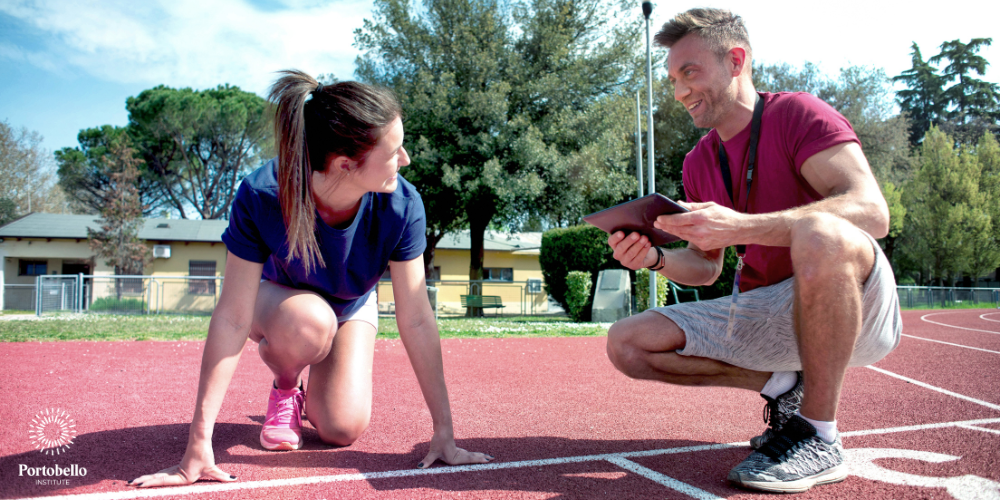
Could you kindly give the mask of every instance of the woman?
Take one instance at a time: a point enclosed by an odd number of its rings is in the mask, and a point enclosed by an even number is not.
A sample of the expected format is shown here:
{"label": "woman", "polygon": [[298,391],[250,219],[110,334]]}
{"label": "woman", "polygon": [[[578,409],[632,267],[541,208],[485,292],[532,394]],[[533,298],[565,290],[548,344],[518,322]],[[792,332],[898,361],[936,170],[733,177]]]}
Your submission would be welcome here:
{"label": "woman", "polygon": [[[211,320],[202,363],[198,395],[186,453],[179,465],[129,481],[139,487],[186,484],[202,479],[236,480],[215,464],[211,441],[215,421],[247,336],[259,344],[259,355],[275,376],[259,441],[268,450],[296,450],[301,444],[301,418],[304,412],[324,442],[341,446],[352,444],[369,426],[372,401],[372,368],[378,320],[375,287],[387,266],[391,272],[399,331],[434,423],[429,453],[417,467],[429,467],[437,458],[452,465],[489,462],[493,457],[460,449],[455,445],[436,322],[426,294],[423,259],[425,216],[420,194],[396,172],[410,161],[404,148],[400,106],[391,92],[350,81],[324,86],[300,71],[284,71],[268,96],[275,107],[275,130],[279,156],[245,178],[234,201],[230,224],[222,238],[228,249],[225,286]],[[300,375],[310,365],[308,399]]]}

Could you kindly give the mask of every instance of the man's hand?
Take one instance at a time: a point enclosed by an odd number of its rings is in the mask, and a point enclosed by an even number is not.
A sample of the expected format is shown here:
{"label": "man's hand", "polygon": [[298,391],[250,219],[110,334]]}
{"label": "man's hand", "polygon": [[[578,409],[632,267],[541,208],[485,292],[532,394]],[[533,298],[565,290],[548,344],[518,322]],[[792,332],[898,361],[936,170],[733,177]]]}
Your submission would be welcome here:
{"label": "man's hand", "polygon": [[657,255],[655,250],[652,247],[647,237],[638,233],[631,233],[627,235],[621,231],[617,231],[609,236],[608,243],[613,250],[613,257],[628,269],[637,270],[656,264]]}
{"label": "man's hand", "polygon": [[706,203],[679,203],[691,212],[659,216],[654,223],[654,227],[677,236],[704,251],[723,249],[729,246],[742,243],[741,238],[741,229],[745,228],[747,216],[712,202]]}

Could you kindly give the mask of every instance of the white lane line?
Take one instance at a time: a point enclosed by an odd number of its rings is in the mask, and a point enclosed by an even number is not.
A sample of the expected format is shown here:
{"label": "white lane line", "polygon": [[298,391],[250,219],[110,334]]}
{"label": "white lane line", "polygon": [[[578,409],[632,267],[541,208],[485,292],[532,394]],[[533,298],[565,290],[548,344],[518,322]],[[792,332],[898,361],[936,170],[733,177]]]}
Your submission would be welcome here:
{"label": "white lane line", "polygon": [[954,397],[981,405],[991,409],[1000,411],[1000,405],[998,405],[960,394],[938,387],[907,377],[873,366],[866,367],[877,372],[909,382],[916,385]]}
{"label": "white lane line", "polygon": [[926,319],[930,316],[944,314],[948,313],[932,313],[921,316],[921,320],[930,323],[942,326],[953,328],[966,330],[971,331],[981,332],[993,334],[1000,334],[1000,332],[969,328],[950,325]]}
{"label": "white lane line", "polygon": [[931,339],[919,337],[907,334],[901,334],[902,336],[911,338],[921,340],[943,344],[974,350],[986,352],[996,354],[1000,354],[1000,351],[996,351],[990,350],[958,344],[947,342]]}
{"label": "white lane line", "polygon": [[[145,490],[131,489],[123,491],[41,497],[31,497],[31,500],[86,500],[150,498],[191,494],[204,494],[222,492],[353,481],[449,474],[463,472],[473,472],[536,467],[605,460],[617,464],[616,459],[623,459],[747,447],[747,441],[651,450],[513,462],[435,468],[431,469],[412,469],[380,472],[360,473],[227,483],[204,483],[195,485]],[[947,422],[858,431],[851,431],[840,433],[845,438],[851,437],[888,434],[954,427],[994,424],[1000,424],[1000,418],[991,418],[962,421]]]}
{"label": "white lane line", "polygon": [[1000,313],[986,313],[981,315],[980,314],[979,318],[987,321],[994,322],[1000,322],[1000,320],[988,318],[986,316],[990,315],[999,314],[1000,314]]}
{"label": "white lane line", "polygon": [[957,427],[973,430],[994,434],[1000,435],[1000,430],[989,428],[980,427],[973,425],[960,425]]}
{"label": "white lane line", "polygon": [[699,500],[723,500],[722,498],[656,471],[642,466],[632,461],[619,457],[608,459],[608,461],[623,468],[671,489],[692,497]]}

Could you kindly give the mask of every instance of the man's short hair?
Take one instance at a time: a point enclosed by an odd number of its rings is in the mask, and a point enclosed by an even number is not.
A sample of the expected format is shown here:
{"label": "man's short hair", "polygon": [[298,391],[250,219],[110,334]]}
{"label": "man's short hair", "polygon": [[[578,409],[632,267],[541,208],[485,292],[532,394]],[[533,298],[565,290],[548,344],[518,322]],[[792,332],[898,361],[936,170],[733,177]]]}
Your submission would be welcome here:
{"label": "man's short hair", "polygon": [[664,24],[654,38],[657,45],[669,48],[689,34],[696,34],[706,41],[714,52],[722,59],[733,47],[738,46],[745,48],[749,59],[751,50],[748,33],[741,17],[725,9],[705,8],[696,8],[677,14],[674,18]]}

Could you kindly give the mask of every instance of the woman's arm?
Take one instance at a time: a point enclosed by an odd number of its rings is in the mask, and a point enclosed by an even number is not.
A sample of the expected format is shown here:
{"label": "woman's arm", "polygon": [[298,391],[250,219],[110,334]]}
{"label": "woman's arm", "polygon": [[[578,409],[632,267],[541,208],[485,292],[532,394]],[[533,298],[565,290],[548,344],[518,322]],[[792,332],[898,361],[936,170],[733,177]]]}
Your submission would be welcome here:
{"label": "woman's arm", "polygon": [[180,464],[150,475],[145,475],[129,482],[136,486],[144,487],[189,484],[201,479],[213,479],[221,481],[231,481],[236,479],[215,465],[211,440],[216,419],[249,333],[263,265],[244,260],[228,252],[225,270],[225,279],[218,305],[213,312],[204,349],[196,404],[186,452]]}
{"label": "woman's arm", "polygon": [[403,262],[390,262],[393,289],[396,305],[396,318],[401,338],[432,417],[434,433],[428,455],[417,467],[426,468],[439,458],[450,465],[488,462],[493,458],[482,453],[469,452],[455,446],[450,406],[444,376],[440,340],[435,318],[427,296],[423,259],[418,257],[412,260]]}

